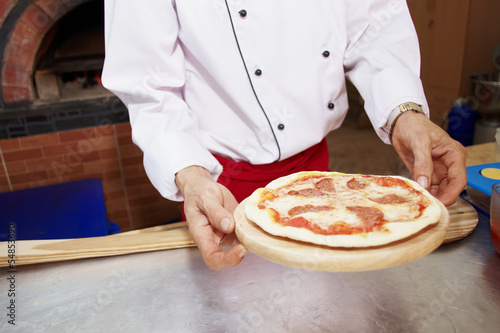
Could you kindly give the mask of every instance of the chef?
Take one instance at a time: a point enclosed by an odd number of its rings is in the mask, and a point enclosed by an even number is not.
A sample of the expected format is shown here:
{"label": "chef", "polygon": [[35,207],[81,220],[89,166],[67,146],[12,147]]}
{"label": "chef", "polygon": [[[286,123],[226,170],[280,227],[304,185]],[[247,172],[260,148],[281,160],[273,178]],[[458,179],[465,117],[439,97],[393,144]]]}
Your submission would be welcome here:
{"label": "chef", "polygon": [[212,270],[238,265],[247,251],[240,243],[223,252],[219,243],[226,236],[234,236],[233,213],[238,203],[255,189],[280,176],[303,170],[328,171],[328,153],[325,136],[340,126],[348,109],[345,78],[354,83],[364,99],[366,112],[381,141],[392,144],[418,183],[427,189],[446,205],[452,204],[466,185],[465,149],[429,120],[429,110],[419,76],[420,59],[417,36],[405,0],[317,0],[313,1],[277,0],[147,0],[105,0],[105,28],[106,56],[102,80],[104,85],[121,99],[129,110],[133,141],[143,150],[145,169],[153,185],[167,199],[184,202],[184,211],[192,237],[197,244],[206,263]]}

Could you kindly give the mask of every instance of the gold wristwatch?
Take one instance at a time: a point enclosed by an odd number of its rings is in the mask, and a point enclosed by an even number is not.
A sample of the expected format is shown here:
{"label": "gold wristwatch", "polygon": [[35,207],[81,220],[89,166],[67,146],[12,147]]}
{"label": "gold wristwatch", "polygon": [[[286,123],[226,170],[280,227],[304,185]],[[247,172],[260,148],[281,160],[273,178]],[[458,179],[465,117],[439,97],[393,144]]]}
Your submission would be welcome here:
{"label": "gold wristwatch", "polygon": [[387,126],[386,128],[389,135],[389,138],[392,142],[392,134],[394,126],[399,117],[404,113],[408,111],[413,111],[424,114],[425,116],[425,112],[422,109],[421,105],[419,105],[413,102],[408,102],[400,105],[395,109],[393,111],[390,115],[388,119]]}

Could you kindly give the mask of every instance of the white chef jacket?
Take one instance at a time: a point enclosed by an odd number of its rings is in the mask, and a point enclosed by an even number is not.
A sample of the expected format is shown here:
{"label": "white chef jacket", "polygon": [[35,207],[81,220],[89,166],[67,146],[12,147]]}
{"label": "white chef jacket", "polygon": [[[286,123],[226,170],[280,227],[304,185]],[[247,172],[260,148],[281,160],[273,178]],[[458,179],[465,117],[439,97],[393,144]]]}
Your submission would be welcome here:
{"label": "white chef jacket", "polygon": [[401,103],[411,101],[428,109],[419,75],[420,60],[417,36],[405,0],[147,0],[105,0],[105,28],[106,56],[102,79],[103,84],[120,98],[129,109],[133,141],[144,151],[144,167],[152,183],[165,198],[182,201],[182,196],[174,182],[175,174],[186,166],[199,165],[209,170],[215,180],[223,169],[212,154],[255,164],[266,164],[292,156],[319,142],[331,131],[340,126],[348,111],[345,77],[352,81],[365,100],[365,109],[380,139],[389,142],[385,128],[389,113]]}

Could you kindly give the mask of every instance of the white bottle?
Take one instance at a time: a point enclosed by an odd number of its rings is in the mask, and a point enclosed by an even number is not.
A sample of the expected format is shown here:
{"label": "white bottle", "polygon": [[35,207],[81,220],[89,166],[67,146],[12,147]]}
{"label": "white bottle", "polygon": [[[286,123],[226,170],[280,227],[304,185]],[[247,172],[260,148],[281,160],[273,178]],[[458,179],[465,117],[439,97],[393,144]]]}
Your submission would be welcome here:
{"label": "white bottle", "polygon": [[495,156],[494,158],[495,162],[500,162],[500,128],[497,128],[496,131],[495,138],[496,142],[495,147]]}

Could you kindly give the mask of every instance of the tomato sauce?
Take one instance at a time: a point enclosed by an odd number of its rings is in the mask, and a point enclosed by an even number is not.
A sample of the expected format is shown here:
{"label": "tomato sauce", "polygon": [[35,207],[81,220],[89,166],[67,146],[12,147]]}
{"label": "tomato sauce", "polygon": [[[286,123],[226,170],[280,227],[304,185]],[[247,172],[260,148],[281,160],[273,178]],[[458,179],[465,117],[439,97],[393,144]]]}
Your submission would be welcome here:
{"label": "tomato sauce", "polygon": [[284,220],[285,219],[280,219],[280,220],[284,225],[299,228],[303,228],[310,229],[311,223],[306,218],[302,217],[295,217],[295,218]]}
{"label": "tomato sauce", "polygon": [[491,232],[493,245],[497,252],[500,254],[500,230],[496,230],[495,228],[491,228]]}

